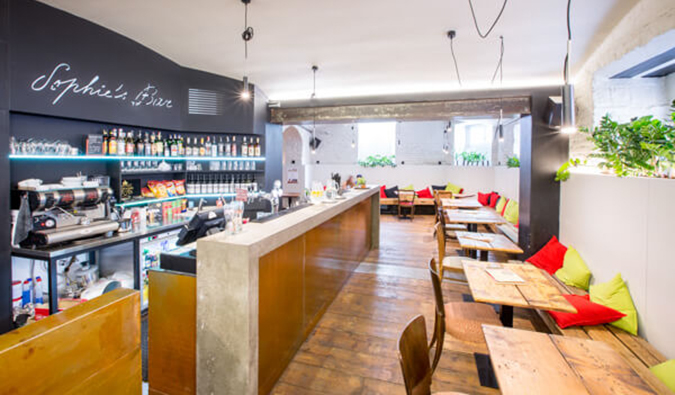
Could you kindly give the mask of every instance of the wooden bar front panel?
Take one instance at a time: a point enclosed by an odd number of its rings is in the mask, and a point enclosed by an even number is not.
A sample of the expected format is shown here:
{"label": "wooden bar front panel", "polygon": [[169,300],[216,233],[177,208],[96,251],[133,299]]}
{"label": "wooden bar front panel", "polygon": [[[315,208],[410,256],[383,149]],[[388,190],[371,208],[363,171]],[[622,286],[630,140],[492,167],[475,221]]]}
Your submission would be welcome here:
{"label": "wooden bar front panel", "polygon": [[148,340],[148,377],[150,394],[168,394],[175,395],[196,393],[196,279],[194,275],[175,272],[156,270],[149,270],[149,279]]}
{"label": "wooden bar front panel", "polygon": [[302,343],[309,334],[349,277],[368,252],[371,245],[371,199],[367,199],[352,208],[260,258],[259,267],[259,393],[265,394],[270,391]]}

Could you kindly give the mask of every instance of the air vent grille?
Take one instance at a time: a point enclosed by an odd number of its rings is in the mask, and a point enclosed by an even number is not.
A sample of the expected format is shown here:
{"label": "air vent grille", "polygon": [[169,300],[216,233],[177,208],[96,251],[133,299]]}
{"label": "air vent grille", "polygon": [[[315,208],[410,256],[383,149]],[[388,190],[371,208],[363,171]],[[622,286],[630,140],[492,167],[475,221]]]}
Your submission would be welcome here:
{"label": "air vent grille", "polygon": [[210,90],[191,88],[189,89],[188,112],[191,115],[209,115],[213,116],[224,115],[224,93]]}

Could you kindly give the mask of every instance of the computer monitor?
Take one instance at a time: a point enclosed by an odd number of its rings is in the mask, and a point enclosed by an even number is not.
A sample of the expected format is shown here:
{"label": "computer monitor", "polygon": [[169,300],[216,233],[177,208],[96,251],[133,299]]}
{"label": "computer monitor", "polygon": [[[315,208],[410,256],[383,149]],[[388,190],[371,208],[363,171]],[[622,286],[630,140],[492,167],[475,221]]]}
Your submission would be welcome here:
{"label": "computer monitor", "polygon": [[202,237],[222,231],[225,227],[226,222],[223,209],[219,207],[219,209],[196,213],[185,227],[182,228],[178,236],[177,246],[182,246],[194,242]]}

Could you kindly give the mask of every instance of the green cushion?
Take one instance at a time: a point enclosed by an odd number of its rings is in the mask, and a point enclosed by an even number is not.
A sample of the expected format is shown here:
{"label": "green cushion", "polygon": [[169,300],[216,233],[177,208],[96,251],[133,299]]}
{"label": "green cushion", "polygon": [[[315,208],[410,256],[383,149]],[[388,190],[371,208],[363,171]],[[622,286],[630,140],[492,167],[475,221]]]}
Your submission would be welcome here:
{"label": "green cushion", "polygon": [[414,190],[414,188],[413,184],[411,184],[405,187],[399,189],[403,190]]}
{"label": "green cushion", "polygon": [[652,367],[650,369],[655,376],[665,383],[668,388],[675,393],[675,359],[672,359]]}
{"label": "green cushion", "polygon": [[626,316],[610,324],[624,330],[630,334],[637,335],[638,325],[638,320],[637,313],[628,289],[620,274],[617,274],[613,279],[605,283],[590,286],[589,292],[591,301],[614,309],[626,314]]}
{"label": "green cushion", "polygon": [[453,194],[457,194],[461,193],[462,189],[462,188],[456,185],[449,182],[448,182],[446,186],[445,191],[449,191],[453,193]]}
{"label": "green cushion", "polygon": [[513,200],[509,200],[506,206],[504,213],[504,218],[509,222],[515,225],[517,225],[519,220],[519,206],[517,202]]}
{"label": "green cushion", "polygon": [[501,215],[502,212],[507,202],[507,199],[503,197],[500,197],[495,208],[496,212]]}
{"label": "green cushion", "polygon": [[560,269],[556,271],[555,275],[565,284],[586,290],[588,290],[591,273],[587,266],[579,254],[577,250],[572,247],[569,247],[566,252],[564,258],[563,265]]}

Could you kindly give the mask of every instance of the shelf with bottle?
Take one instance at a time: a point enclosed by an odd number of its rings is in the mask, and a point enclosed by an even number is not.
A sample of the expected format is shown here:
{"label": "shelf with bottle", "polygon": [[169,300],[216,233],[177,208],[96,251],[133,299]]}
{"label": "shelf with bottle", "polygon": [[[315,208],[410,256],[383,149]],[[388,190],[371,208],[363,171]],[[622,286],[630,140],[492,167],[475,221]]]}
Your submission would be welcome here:
{"label": "shelf with bottle", "polygon": [[178,196],[156,199],[158,198],[135,199],[115,204],[117,206],[126,208],[133,207],[146,206],[151,204],[167,202],[182,199],[189,199],[210,198],[227,197],[231,197],[235,196],[235,193],[209,193],[205,194],[199,193],[201,194],[189,194]]}

